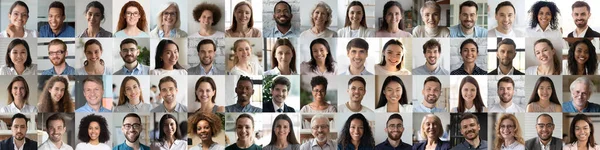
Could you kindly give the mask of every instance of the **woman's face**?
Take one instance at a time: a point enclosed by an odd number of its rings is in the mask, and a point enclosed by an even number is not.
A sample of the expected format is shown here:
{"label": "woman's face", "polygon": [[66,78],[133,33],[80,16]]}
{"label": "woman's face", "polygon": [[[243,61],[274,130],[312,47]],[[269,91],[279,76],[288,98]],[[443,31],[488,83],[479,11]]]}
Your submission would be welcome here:
{"label": "woman's face", "polygon": [[427,27],[432,28],[437,28],[438,24],[440,20],[440,12],[437,12],[436,9],[427,7],[426,7],[422,9],[422,13],[421,16],[424,23]]}
{"label": "woman's face", "polygon": [[437,129],[442,127],[438,126],[434,118],[432,117],[426,117],[422,125],[422,130],[424,130],[427,138],[433,139],[436,138],[440,138],[436,136],[439,134],[436,132],[440,129]]}
{"label": "woman's face", "polygon": [[536,58],[537,58],[539,63],[545,65],[549,65],[553,63],[553,57],[555,54],[555,50],[551,48],[548,44],[544,42],[540,42],[534,46],[534,50]]}
{"label": "woman's face", "polygon": [[512,120],[508,119],[504,119],[500,124],[500,133],[503,139],[513,139],[515,136],[515,132],[516,128],[514,122]]}
{"label": "woman's face", "polygon": [[50,95],[53,102],[59,102],[62,98],[66,89],[65,88],[65,84],[62,82],[55,82],[54,84],[49,90]]}
{"label": "woman's face", "polygon": [[574,55],[575,61],[580,65],[584,65],[587,61],[589,58],[589,49],[587,45],[583,43],[579,43],[575,48]]}
{"label": "woman's face", "polygon": [[399,7],[395,6],[393,6],[389,8],[385,15],[385,19],[386,23],[390,26],[394,25],[398,25],[400,21],[402,18],[402,12],[401,12]]}
{"label": "woman's face", "polygon": [[252,121],[248,118],[244,118],[246,117],[242,118],[241,118],[236,121],[236,133],[238,137],[238,140],[251,140],[252,138],[253,130],[253,126]]}
{"label": "woman's face", "polygon": [[400,83],[392,81],[393,82],[388,83],[388,84],[385,88],[384,94],[387,100],[387,103],[391,105],[398,105],[400,99],[404,91],[403,90]]}
{"label": "woman's face", "polygon": [[277,47],[275,51],[275,56],[274,56],[278,62],[278,63],[282,64],[286,66],[289,66],[293,57],[294,57],[294,52],[293,54],[292,50],[289,46],[283,45],[278,47]]}
{"label": "woman's face", "polygon": [[351,137],[353,141],[360,141],[361,137],[363,136],[364,130],[363,122],[361,120],[357,119],[353,119],[350,123],[350,127],[349,132]]}
{"label": "woman's face", "polygon": [[327,21],[328,15],[326,9],[322,7],[317,7],[313,12],[312,17],[312,21],[313,21],[315,26],[324,26],[326,21]]}
{"label": "woman's face", "polygon": [[11,93],[15,101],[23,101],[25,96],[27,93],[27,89],[25,89],[25,83],[24,83],[21,81],[17,81],[13,83],[11,89]]}
{"label": "woman's face", "polygon": [[476,96],[477,90],[475,85],[469,82],[466,82],[463,86],[461,90],[462,98],[467,102],[472,103]]}
{"label": "woman's face", "polygon": [[197,125],[197,129],[196,133],[202,141],[211,140],[212,138],[211,126],[210,125],[208,121],[204,120],[200,120]]}
{"label": "woman's face", "polygon": [[88,62],[92,63],[100,61],[102,54],[103,50],[101,49],[99,45],[95,44],[91,44],[86,47],[84,52],[87,60]]}
{"label": "woman's face", "polygon": [[540,100],[549,100],[551,95],[552,95],[552,88],[550,83],[545,81],[543,82],[541,82],[539,86],[537,91],[538,95],[540,98]]}
{"label": "woman's face", "polygon": [[10,23],[18,27],[24,27],[26,24],[29,16],[26,8],[20,5],[17,5],[12,9],[11,14],[9,14]]}
{"label": "woman's face", "polygon": [[135,80],[131,79],[133,80],[128,80],[125,84],[125,96],[130,100],[139,100],[140,95],[141,91],[141,90],[138,83]]}
{"label": "woman's face", "polygon": [[212,97],[216,96],[215,95],[215,92],[210,83],[208,82],[201,82],[199,86],[196,90],[197,99],[201,102],[199,103],[212,103]]}
{"label": "woman's face", "polygon": [[316,86],[312,88],[312,95],[314,99],[314,101],[324,101],[325,99],[326,94],[326,90],[324,86],[322,85],[316,85]]}
{"label": "woman's face", "polygon": [[178,10],[173,6],[169,6],[168,8],[163,11],[161,15],[162,17],[162,25],[170,26],[174,26],[176,24],[177,20]]}
{"label": "woman's face", "polygon": [[126,18],[127,26],[137,26],[137,24],[140,18],[140,12],[137,7],[135,7],[131,6],[126,9]]}
{"label": "woman's face", "polygon": [[238,24],[238,25],[247,26],[249,22],[252,15],[252,12],[249,6],[245,5],[241,5],[243,6],[238,7],[238,9],[236,9],[234,14],[235,20]]}
{"label": "woman's face", "polygon": [[355,6],[351,6],[348,11],[347,14],[350,21],[353,25],[359,25],[361,21],[363,16],[364,16],[364,12],[362,11],[362,7],[361,7],[357,5]]}
{"label": "woman's face", "polygon": [[466,63],[475,63],[476,60],[478,56],[477,48],[474,44],[468,43],[470,44],[465,44],[461,50],[461,56],[465,64]]}
{"label": "woman's face", "polygon": [[101,10],[95,7],[91,7],[87,10],[86,14],[86,18],[89,25],[97,27],[98,25],[99,27],[102,19],[102,15]]}
{"label": "woman's face", "polygon": [[212,27],[213,21],[213,15],[212,11],[208,10],[204,10],[201,14],[200,18],[198,20],[200,23],[200,27],[203,28],[208,28]]}
{"label": "woman's face", "polygon": [[326,47],[322,44],[314,44],[311,49],[312,51],[313,56],[312,57],[318,62],[325,62],[328,54],[329,53]]}
{"label": "woman's face", "polygon": [[274,131],[277,138],[287,138],[288,135],[290,131],[291,126],[290,125],[287,120],[282,119],[280,119],[276,121],[275,127]]}
{"label": "woman's face", "polygon": [[549,8],[550,7],[543,7],[539,10],[537,18],[540,26],[545,27],[547,27],[550,23],[551,18],[552,20],[552,14]]}
{"label": "woman's face", "polygon": [[9,56],[13,64],[18,65],[24,65],[27,59],[27,54],[28,56],[27,50],[24,45],[20,44],[19,44],[15,46],[10,51],[10,52]]}
{"label": "woman's face", "polygon": [[587,141],[590,135],[591,130],[589,125],[586,121],[582,120],[578,120],[575,124],[575,134],[578,141]]}
{"label": "woman's face", "polygon": [[235,54],[239,61],[240,62],[247,62],[249,60],[251,53],[252,50],[250,44],[247,42],[239,42],[237,47],[235,51]]}
{"label": "woman's face", "polygon": [[171,118],[167,119],[166,119],[163,125],[163,130],[165,133],[165,135],[169,136],[173,136],[175,133],[177,129],[177,123]]}
{"label": "woman's face", "polygon": [[163,52],[161,56],[161,58],[164,64],[164,66],[173,66],[177,63],[179,55],[179,51],[176,45],[174,44],[166,44],[163,50]]}
{"label": "woman's face", "polygon": [[396,66],[400,64],[402,62],[403,54],[403,50],[401,46],[399,45],[393,44],[389,44],[391,45],[388,45],[385,51],[384,55],[386,63],[386,65]]}
{"label": "woman's face", "polygon": [[88,129],[88,134],[90,138],[90,141],[98,140],[98,138],[100,134],[100,130],[101,130],[100,126],[98,122],[92,121],[94,122],[90,122]]}

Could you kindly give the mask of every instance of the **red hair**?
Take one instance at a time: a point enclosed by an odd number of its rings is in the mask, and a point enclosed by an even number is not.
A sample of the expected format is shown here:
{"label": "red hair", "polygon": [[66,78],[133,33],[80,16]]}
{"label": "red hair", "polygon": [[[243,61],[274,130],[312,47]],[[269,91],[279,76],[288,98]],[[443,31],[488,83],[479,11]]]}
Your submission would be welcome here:
{"label": "red hair", "polygon": [[137,23],[137,27],[141,30],[145,32],[148,30],[146,17],[145,12],[143,8],[138,2],[134,1],[130,1],[126,3],[125,3],[120,12],[118,24],[117,29],[117,31],[119,31],[125,28],[126,28],[127,24],[125,19],[126,15],[126,12],[127,8],[131,7],[135,7],[138,9],[139,13],[139,17],[140,17]]}

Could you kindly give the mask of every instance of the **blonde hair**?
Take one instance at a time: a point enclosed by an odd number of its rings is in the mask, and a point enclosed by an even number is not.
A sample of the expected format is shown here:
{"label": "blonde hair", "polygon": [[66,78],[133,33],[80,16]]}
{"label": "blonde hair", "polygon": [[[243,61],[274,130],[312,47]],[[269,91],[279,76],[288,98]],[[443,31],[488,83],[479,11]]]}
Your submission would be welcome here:
{"label": "blonde hair", "polygon": [[500,125],[504,120],[508,119],[512,121],[515,127],[515,141],[521,144],[523,144],[525,143],[523,138],[522,136],[522,132],[517,119],[513,114],[503,114],[498,120],[498,121],[495,126],[495,134],[496,138],[494,140],[494,149],[500,149],[503,144],[504,144],[504,140],[500,133]]}
{"label": "blonde hair", "polygon": [[[168,3],[162,6],[160,10],[161,10],[157,15],[157,28],[160,28],[162,26],[162,22],[163,12],[165,12],[168,8],[173,7],[176,9],[176,21],[174,27],[175,28],[180,28],[181,21],[180,20],[180,10],[178,4],[174,2],[168,2]],[[167,32],[166,30],[165,32]]]}
{"label": "blonde hair", "polygon": [[427,115],[423,117],[421,124],[421,130],[420,132],[421,136],[427,139],[427,137],[426,130],[424,130],[425,126],[425,120],[430,117],[432,117],[434,120],[434,124],[438,127],[435,132],[436,136],[435,134],[436,137],[441,137],[443,133],[443,126],[441,122],[441,119],[437,116],[433,114],[427,114]]}
{"label": "blonde hair", "polygon": [[[249,44],[250,45],[251,49],[250,51],[252,51],[252,46],[250,44],[251,44],[249,40],[245,39],[239,39],[235,41],[233,45],[233,50],[235,55],[237,52],[237,48],[239,48],[239,46],[238,45],[243,42],[245,42]],[[234,58],[234,64],[236,64],[240,61],[239,60],[236,55]]]}
{"label": "blonde hair", "polygon": [[313,26],[315,26],[314,20],[312,19],[314,11],[319,7],[324,8],[328,16],[327,17],[327,21],[325,23],[325,27],[329,27],[332,22],[332,12],[333,14],[331,7],[327,4],[325,2],[321,1],[322,2],[317,3],[313,9],[312,10],[310,15],[311,19],[310,19],[312,27]]}

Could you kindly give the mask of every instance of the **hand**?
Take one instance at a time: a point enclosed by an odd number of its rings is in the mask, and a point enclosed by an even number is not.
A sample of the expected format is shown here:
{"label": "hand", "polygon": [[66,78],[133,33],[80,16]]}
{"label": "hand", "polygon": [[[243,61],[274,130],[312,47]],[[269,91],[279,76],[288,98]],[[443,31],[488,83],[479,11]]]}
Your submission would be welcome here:
{"label": "hand", "polygon": [[22,31],[22,32],[17,29],[17,25],[16,27],[13,23],[9,24],[7,30],[6,30],[9,38],[10,37],[23,37],[24,35],[24,31]]}

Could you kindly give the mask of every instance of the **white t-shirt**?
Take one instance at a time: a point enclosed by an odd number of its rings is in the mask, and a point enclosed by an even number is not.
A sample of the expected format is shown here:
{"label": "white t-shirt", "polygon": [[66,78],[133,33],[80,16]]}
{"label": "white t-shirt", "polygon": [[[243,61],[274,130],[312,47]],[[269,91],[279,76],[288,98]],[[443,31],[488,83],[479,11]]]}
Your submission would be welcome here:
{"label": "white t-shirt", "polygon": [[[353,112],[348,108],[346,107],[346,103],[343,104],[339,105],[338,106],[337,111],[340,113],[349,112]],[[372,110],[363,105],[361,105],[362,107],[360,111],[358,111],[364,113],[367,112],[373,112]]]}
{"label": "white t-shirt", "polygon": [[78,145],[77,143],[76,150],[111,150],[111,147],[106,144],[102,143],[97,144],[99,145],[94,145],[87,143],[79,143]]}

